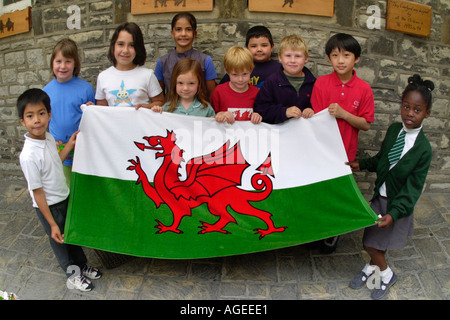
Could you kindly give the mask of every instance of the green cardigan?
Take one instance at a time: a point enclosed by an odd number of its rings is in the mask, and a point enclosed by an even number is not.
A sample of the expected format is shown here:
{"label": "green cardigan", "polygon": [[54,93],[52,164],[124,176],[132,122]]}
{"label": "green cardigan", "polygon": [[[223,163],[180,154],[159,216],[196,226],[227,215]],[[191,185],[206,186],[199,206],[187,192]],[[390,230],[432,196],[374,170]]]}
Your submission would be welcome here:
{"label": "green cardigan", "polygon": [[431,146],[422,129],[419,133],[413,146],[399,161],[390,171],[389,169],[390,165],[388,159],[388,154],[396,140],[398,134],[402,128],[402,123],[397,123],[393,124],[389,127],[379,153],[372,158],[364,159],[359,162],[361,170],[366,170],[377,173],[377,177],[375,184],[374,194],[372,200],[379,195],[379,189],[385,181],[387,196],[387,212],[391,215],[394,220],[411,215],[414,211],[414,207],[423,190],[426,178],[430,165],[432,157],[432,151]]}

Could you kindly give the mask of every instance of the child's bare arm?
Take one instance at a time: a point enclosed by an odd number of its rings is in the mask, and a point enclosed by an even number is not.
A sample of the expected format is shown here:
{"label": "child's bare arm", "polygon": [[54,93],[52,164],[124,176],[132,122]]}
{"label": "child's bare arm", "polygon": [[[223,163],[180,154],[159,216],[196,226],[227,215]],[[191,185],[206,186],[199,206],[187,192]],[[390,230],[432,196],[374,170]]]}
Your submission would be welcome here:
{"label": "child's bare arm", "polygon": [[52,215],[48,206],[43,188],[39,188],[34,190],[33,191],[34,198],[39,209],[50,226],[51,228],[51,238],[54,240],[58,243],[64,243],[64,236],[61,232]]}
{"label": "child's bare arm", "polygon": [[141,107],[149,109],[151,109],[156,106],[160,106],[164,105],[165,101],[165,98],[163,93],[160,93],[160,94],[156,96],[151,98],[151,100],[150,104],[142,105],[141,104],[135,105],[135,109],[139,109]]}
{"label": "child's bare arm", "polygon": [[101,106],[108,106],[108,103],[106,99],[100,99],[102,100],[97,100],[96,105]]}
{"label": "child's bare arm", "polygon": [[366,131],[370,129],[371,123],[367,122],[365,118],[356,116],[343,109],[340,105],[336,103],[332,103],[328,108],[330,114],[347,122],[352,126],[360,130]]}
{"label": "child's bare arm", "polygon": [[60,149],[59,155],[62,162],[66,159],[70,152],[71,151],[74,149],[75,145],[76,138],[79,132],[79,130],[74,133],[66,144],[64,144],[64,147],[61,151]]}
{"label": "child's bare arm", "polygon": [[207,99],[209,102],[212,95],[212,94],[216,87],[216,83],[215,80],[207,80],[206,83],[207,92],[208,94]]}

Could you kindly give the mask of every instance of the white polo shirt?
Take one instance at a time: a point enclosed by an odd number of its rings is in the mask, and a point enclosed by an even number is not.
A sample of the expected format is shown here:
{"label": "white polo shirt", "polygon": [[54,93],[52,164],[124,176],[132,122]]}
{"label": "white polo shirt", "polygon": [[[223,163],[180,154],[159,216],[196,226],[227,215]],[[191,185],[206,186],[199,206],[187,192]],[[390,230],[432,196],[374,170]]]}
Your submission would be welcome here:
{"label": "white polo shirt", "polygon": [[61,160],[58,153],[55,140],[51,134],[47,132],[45,140],[38,140],[30,138],[26,132],[25,137],[25,142],[20,157],[20,164],[23,172],[28,184],[28,188],[33,202],[33,207],[38,207],[34,198],[33,190],[40,188],[44,189],[47,202],[49,206],[63,201],[69,196],[69,189],[66,183]]}

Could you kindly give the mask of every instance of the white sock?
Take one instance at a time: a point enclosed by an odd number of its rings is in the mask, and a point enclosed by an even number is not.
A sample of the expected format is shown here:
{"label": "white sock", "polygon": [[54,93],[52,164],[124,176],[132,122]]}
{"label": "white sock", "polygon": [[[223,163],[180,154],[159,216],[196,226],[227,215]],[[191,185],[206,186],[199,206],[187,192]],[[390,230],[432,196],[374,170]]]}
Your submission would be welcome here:
{"label": "white sock", "polygon": [[366,274],[368,276],[369,276],[373,273],[377,266],[375,265],[371,265],[368,263],[367,263],[362,270],[362,272]]}
{"label": "white sock", "polygon": [[393,275],[393,273],[389,266],[386,269],[380,272],[382,282],[388,284],[391,279]]}

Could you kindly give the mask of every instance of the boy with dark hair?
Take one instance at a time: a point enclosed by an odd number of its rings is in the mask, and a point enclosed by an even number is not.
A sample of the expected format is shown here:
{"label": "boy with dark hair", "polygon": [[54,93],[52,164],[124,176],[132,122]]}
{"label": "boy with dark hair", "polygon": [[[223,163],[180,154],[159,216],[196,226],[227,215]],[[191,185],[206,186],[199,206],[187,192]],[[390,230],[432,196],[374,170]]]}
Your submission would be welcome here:
{"label": "boy with dark hair", "polygon": [[66,219],[69,191],[63,171],[62,163],[73,149],[78,131],[73,134],[64,148],[58,153],[55,140],[47,130],[51,116],[50,98],[42,89],[29,89],[18,98],[17,107],[20,123],[29,131],[25,135],[25,142],[20,157],[20,164],[28,185],[28,189],[37,214],[49,238],[50,244],[60,265],[68,277],[66,285],[70,288],[75,288],[85,292],[93,289],[92,283],[84,277],[96,279],[101,278],[101,272],[97,269],[86,265],[87,259],[81,247],[64,243],[64,228]]}
{"label": "boy with dark hair", "polygon": [[[334,70],[333,73],[318,78],[313,89],[311,99],[311,103],[315,113],[327,108],[330,114],[336,117],[346,152],[349,161],[354,161],[357,151],[359,130],[366,131],[370,129],[371,124],[374,120],[374,99],[372,90],[369,84],[357,77],[354,67],[360,60],[361,48],[358,42],[351,35],[340,33],[331,37],[328,41],[325,47],[325,51]],[[331,253],[336,249],[338,237],[334,237],[325,240],[321,249],[322,253]]]}
{"label": "boy with dark hair", "polygon": [[350,35],[342,33],[340,33],[331,37],[327,42],[325,48],[325,52],[329,58],[333,50],[338,49],[339,51],[344,50],[348,51],[354,54],[355,58],[356,59],[360,58],[361,54],[361,49],[360,45],[355,38]]}
{"label": "boy with dark hair", "polygon": [[[278,70],[280,66],[280,62],[270,59],[274,48],[274,44],[271,33],[268,28],[261,26],[254,26],[247,31],[246,38],[246,43],[245,45],[253,55],[254,67],[253,71],[252,71],[249,84],[254,85],[260,89],[266,78]],[[220,85],[231,80],[227,72],[221,80]]]}

